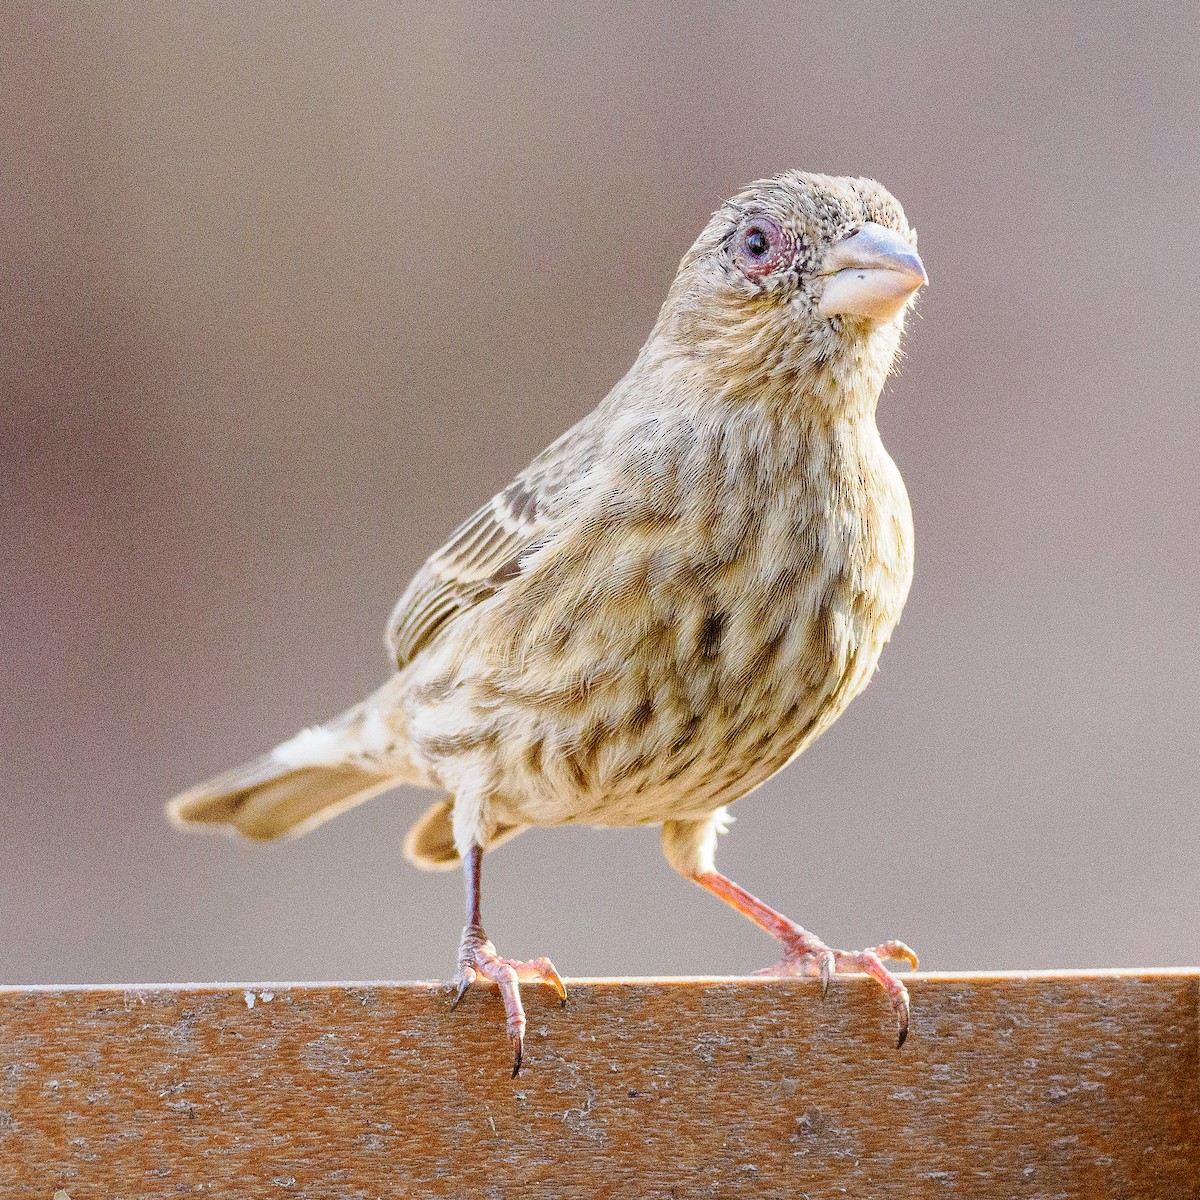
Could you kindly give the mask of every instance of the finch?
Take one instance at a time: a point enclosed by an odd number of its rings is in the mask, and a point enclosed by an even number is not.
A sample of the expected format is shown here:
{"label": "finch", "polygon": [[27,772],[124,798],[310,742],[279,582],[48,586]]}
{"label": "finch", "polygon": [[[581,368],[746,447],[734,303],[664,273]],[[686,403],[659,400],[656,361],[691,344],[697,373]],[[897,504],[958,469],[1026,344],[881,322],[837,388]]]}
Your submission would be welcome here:
{"label": "finch", "polygon": [[906,601],[913,567],[913,529],[907,490],[876,429],[876,403],[899,349],[906,313],[927,278],[903,209],[873,180],[790,172],[751,185],[720,207],[683,258],[651,333],[630,369],[600,404],[458,528],[420,570],[392,612],[386,640],[399,670],[356,708],[171,801],[168,815],[181,826],[228,826],[253,840],[298,834],[398,784],[443,792],[407,834],[403,854],[423,869],[465,866],[466,920],[458,954],[455,1003],[481,978],[499,985],[517,1074],[526,1025],[518,983],[539,980],[567,995],[551,962],[502,959],[484,931],[481,910],[482,855],[531,825],[658,826],[669,865],[752,919],[783,945],[783,959],[766,974],[818,976],[826,988],[834,972],[863,972],[881,983],[895,1011],[902,1046],[910,1020],[907,990],[883,961],[918,961],[898,940],[860,951],[837,951],[717,872],[715,842],[730,822],[726,807],[781,770],[828,728],[869,681]]}

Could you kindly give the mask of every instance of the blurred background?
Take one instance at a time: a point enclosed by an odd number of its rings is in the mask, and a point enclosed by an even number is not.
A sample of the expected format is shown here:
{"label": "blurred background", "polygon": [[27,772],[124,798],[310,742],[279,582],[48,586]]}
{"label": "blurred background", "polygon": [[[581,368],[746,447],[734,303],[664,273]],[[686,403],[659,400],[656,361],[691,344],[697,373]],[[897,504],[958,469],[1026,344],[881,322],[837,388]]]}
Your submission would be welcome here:
{"label": "blurred background", "polygon": [[[749,180],[792,167],[879,177],[907,206],[932,280],[879,413],[885,440],[905,475],[916,515],[918,572],[906,612],[872,687],[803,759],[736,809],[717,861],[733,877],[841,947],[903,936],[933,969],[1182,964],[1200,961],[1200,806],[1196,806],[1200,692],[1196,199],[1200,191],[1200,10],[1193,3],[1029,6],[964,3],[657,5],[586,15],[567,4],[454,8],[114,3],[5,6],[0,214],[0,915],[3,982],[447,977],[461,926],[461,876],[419,874],[400,860],[399,840],[431,795],[398,790],[298,841],[267,847],[176,833],[161,818],[166,798],[357,700],[389,671],[381,635],[390,606],[429,550],[543,446],[598,402],[634,358],[682,254],[718,203]],[[770,940],[665,866],[654,831],[532,831],[488,860],[484,917],[502,953],[552,956],[565,974],[739,972],[775,961]]]}

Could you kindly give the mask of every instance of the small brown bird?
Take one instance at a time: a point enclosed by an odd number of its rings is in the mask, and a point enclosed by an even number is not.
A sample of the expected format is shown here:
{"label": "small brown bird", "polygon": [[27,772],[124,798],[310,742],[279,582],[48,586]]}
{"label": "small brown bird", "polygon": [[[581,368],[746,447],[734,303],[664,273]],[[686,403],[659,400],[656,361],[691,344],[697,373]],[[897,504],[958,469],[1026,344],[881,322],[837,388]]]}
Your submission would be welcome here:
{"label": "small brown bird", "polygon": [[865,687],[902,610],[911,582],[913,535],[907,492],[875,426],[876,402],[897,354],[907,308],[927,278],[901,205],[876,181],[792,172],[752,185],[719,208],[683,259],[652,332],[629,371],[601,403],[459,528],[418,573],[392,613],[387,640],[400,670],[367,700],[327,724],[305,730],[268,754],[172,801],[168,814],[181,825],[226,825],[255,840],[296,834],[399,784],[447,792],[420,818],[403,843],[408,860],[430,870],[465,863],[467,922],[459,948],[455,1005],[480,977],[499,985],[518,1071],[525,1025],[518,982],[547,981],[566,1002],[564,984],[547,958],[523,962],[500,958],[481,925],[480,882],[482,855],[532,825],[661,825],[664,852],[673,868],[726,901],[782,943],[785,957],[769,974],[819,976],[825,988],[834,972],[865,972],[883,985],[896,1013],[902,1045],[908,1028],[908,991],[882,960],[918,961],[898,940],[857,952],[835,950],[715,871],[715,841],[730,821],[726,808],[795,759]]}

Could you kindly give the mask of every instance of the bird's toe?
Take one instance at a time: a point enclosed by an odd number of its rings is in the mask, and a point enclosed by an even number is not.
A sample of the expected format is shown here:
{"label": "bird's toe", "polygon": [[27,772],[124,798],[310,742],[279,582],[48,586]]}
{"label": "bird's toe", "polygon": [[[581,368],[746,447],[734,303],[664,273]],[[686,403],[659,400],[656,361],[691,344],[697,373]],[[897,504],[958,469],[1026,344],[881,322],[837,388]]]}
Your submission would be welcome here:
{"label": "bird's toe", "polygon": [[505,1007],[507,1036],[513,1048],[513,1076],[517,1076],[523,1061],[523,1045],[526,1028],[526,1019],[519,986],[521,982],[541,982],[553,987],[564,1007],[567,1000],[567,992],[563,980],[548,958],[542,957],[526,961],[501,958],[482,931],[469,927],[464,932],[463,942],[460,948],[456,995],[451,1005],[452,1010],[457,1007],[473,983],[483,978],[496,984]]}

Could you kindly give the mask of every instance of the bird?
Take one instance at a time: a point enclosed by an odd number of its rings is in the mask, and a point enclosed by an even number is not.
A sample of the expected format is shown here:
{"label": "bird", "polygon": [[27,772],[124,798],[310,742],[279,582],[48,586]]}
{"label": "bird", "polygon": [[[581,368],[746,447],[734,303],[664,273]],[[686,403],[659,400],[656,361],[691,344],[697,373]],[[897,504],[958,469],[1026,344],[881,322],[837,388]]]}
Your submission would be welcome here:
{"label": "bird", "polygon": [[299,834],[399,784],[440,793],[404,838],[403,855],[421,869],[464,868],[466,904],[452,1007],[483,979],[498,985],[516,1074],[521,1068],[526,1021],[519,984],[546,983],[566,1002],[565,984],[548,958],[503,959],[485,932],[481,911],[483,856],[531,826],[658,826],[669,866],[735,908],[781,943],[784,957],[762,974],[817,977],[824,993],[835,973],[864,973],[883,986],[903,1045],[911,1019],[907,988],[885,962],[918,966],[915,952],[897,939],[860,951],[836,950],[717,871],[714,849],[732,820],[727,808],[792,762],[835,721],[871,678],[907,598],[913,574],[913,522],[905,485],[876,428],[876,402],[900,351],[905,319],[927,276],[901,204],[876,180],[790,171],[752,183],[719,206],[681,261],[653,328],[629,370],[597,406],[463,523],[422,566],[391,613],[386,640],[396,667],[380,688],[358,705],[168,803],[168,817],[181,827],[225,827],[256,841]]}

